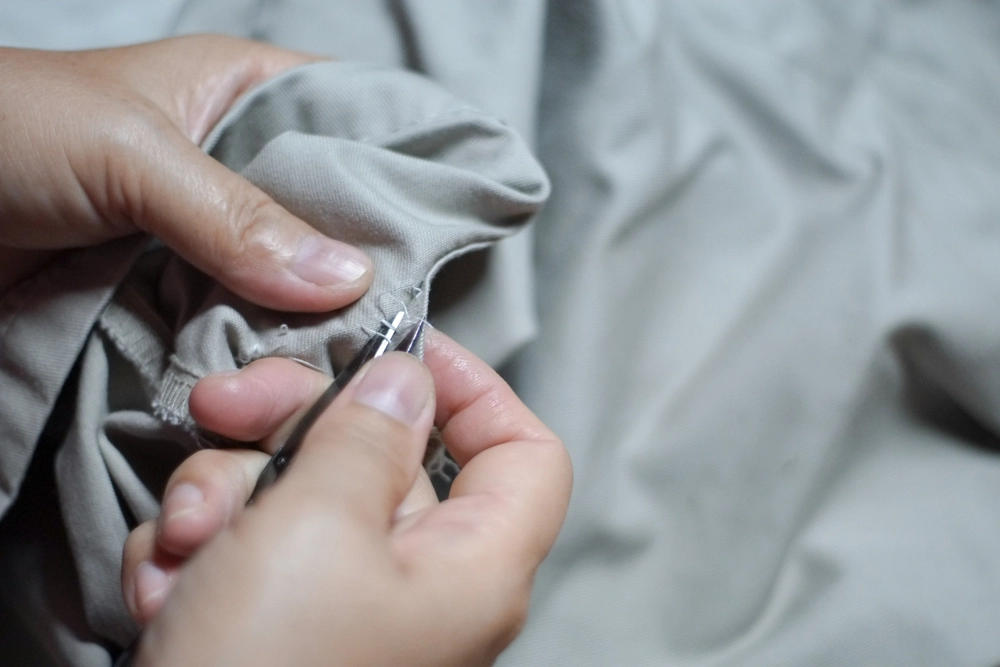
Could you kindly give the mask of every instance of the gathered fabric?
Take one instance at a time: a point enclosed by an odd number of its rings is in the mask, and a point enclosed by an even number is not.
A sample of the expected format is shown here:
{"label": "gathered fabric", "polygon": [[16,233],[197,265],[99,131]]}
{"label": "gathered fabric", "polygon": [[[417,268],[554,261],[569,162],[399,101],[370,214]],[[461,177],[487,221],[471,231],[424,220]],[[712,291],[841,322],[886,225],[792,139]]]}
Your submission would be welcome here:
{"label": "gathered fabric", "polygon": [[[232,115],[216,133],[212,150],[314,224],[331,224],[321,212],[331,191],[354,219],[385,225],[406,248],[399,256],[370,236],[355,238],[399,279],[371,292],[389,294],[435,275],[428,301],[433,323],[500,368],[524,401],[565,440],[575,467],[574,497],[560,538],[538,575],[530,619],[497,664],[563,666],[808,667],[1000,665],[1000,361],[1000,59],[995,2],[791,0],[721,3],[708,0],[281,0],[152,0],[143,35],[217,31],[390,69],[387,75],[342,63],[335,85],[373,84],[339,103],[382,119],[377,139],[339,115],[335,132],[300,129],[310,114],[299,109],[289,135],[253,134]],[[333,369],[383,305],[373,298],[327,321],[249,309],[162,250],[127,241],[78,253],[4,304],[33,311],[50,324],[41,331],[2,314],[2,370],[19,381],[2,385],[3,420],[0,478],[9,510],[0,531],[0,613],[25,620],[65,665],[105,665],[124,627],[109,564],[128,524],[125,513],[155,514],[156,484],[193,446],[181,398],[193,377],[261,354],[289,352]],[[418,72],[486,114],[428,133],[458,148],[468,126],[480,146],[507,146],[470,166],[459,152],[423,150],[416,134],[392,144],[400,113],[426,119],[453,108],[437,95],[388,95],[375,81],[418,87],[402,70]],[[149,326],[160,318],[171,325],[153,343],[149,388],[128,397],[66,390],[53,411],[66,374],[75,388],[137,370],[111,338],[114,327]],[[29,37],[24,27],[36,13],[36,40],[49,40],[52,9],[26,1],[0,5],[0,40]],[[129,0],[100,0],[116,33],[90,31],[94,44],[129,40],[139,20],[111,10]],[[53,416],[104,413],[107,400],[115,419],[90,423],[90,445],[63,450],[74,427]],[[276,113],[300,94],[262,95],[233,114]],[[290,73],[270,90],[301,91],[321,69]],[[528,226],[524,222],[544,199],[545,185],[524,144],[538,156],[553,184],[550,198]],[[32,474],[62,476],[58,490],[20,481],[34,451]],[[95,556],[80,558],[83,528],[100,518],[106,532],[91,532]],[[444,173],[462,176],[461,189],[436,187]],[[161,449],[139,445],[154,431],[170,442]],[[157,315],[146,318],[136,303],[156,303]],[[448,256],[494,241],[435,269]],[[350,164],[372,173],[360,182]],[[376,206],[399,201],[405,213]]]}

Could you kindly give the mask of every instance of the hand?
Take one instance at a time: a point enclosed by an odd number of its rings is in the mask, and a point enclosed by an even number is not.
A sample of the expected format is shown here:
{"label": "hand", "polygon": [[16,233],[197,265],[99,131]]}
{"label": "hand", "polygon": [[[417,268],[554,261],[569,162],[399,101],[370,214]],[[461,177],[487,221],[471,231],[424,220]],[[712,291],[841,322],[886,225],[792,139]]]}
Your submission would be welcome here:
{"label": "hand", "polygon": [[[191,396],[190,409],[201,425],[228,438],[249,443],[247,449],[203,449],[188,457],[172,474],[165,488],[161,514],[157,519],[144,522],[131,532],[124,548],[122,588],[128,610],[140,624],[147,624],[157,615],[188,557],[239,516],[269,458],[286,440],[304,414],[330,383],[329,377],[285,359],[265,358],[254,362],[235,374],[209,376],[197,384]],[[437,497],[427,473],[420,467],[413,487],[395,512],[394,521],[437,502]]]}
{"label": "hand", "polygon": [[325,237],[289,213],[256,187],[202,152],[197,145],[241,94],[286,69],[313,61],[313,57],[243,40],[214,36],[196,36],[112,49],[75,52],[55,52],[0,48],[0,293],[38,268],[57,249],[93,245],[142,230],[158,237],[186,259],[244,297],[264,306],[295,311],[327,311],[347,305],[362,295],[372,280],[371,261],[357,249]]}
{"label": "hand", "polygon": [[[429,332],[424,352],[428,370],[410,357],[392,354],[374,363],[350,385],[318,422],[287,474],[246,512],[241,509],[265,456],[185,480],[205,492],[201,511],[230,521],[176,573],[163,608],[145,633],[138,664],[339,664],[488,665],[513,638],[523,621],[534,573],[553,543],[567,508],[572,473],[564,447],[487,366],[437,332]],[[292,413],[322,386],[306,381],[291,401],[281,389],[296,386],[306,370],[270,359],[270,370],[253,365],[238,375],[204,379],[192,396],[192,412],[220,431],[252,436],[269,429],[287,429]],[[444,503],[413,491],[422,450],[432,420],[463,469]],[[158,549],[155,533],[136,531],[125,550],[125,590],[134,589],[135,575]],[[257,418],[247,425],[230,409],[247,403]],[[196,547],[200,539],[192,539],[182,550]],[[431,376],[438,389],[436,408]],[[169,491],[164,513],[171,512]]]}

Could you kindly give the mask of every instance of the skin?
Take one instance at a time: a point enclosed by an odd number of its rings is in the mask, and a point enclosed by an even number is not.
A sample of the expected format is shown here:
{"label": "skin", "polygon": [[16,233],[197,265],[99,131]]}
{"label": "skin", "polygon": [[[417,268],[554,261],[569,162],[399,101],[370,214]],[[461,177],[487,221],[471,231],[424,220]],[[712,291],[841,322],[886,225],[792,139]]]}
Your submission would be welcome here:
{"label": "skin", "polygon": [[[147,626],[137,665],[401,664],[443,666],[489,664],[523,624],[535,570],[550,548],[566,513],[572,474],[564,447],[487,366],[440,334],[428,334],[425,367],[409,356],[388,355],[360,374],[317,424],[291,469],[249,512],[243,506],[267,456],[259,451],[206,451],[193,456],[174,472],[161,519],[136,529],[124,548],[123,588],[130,611]],[[345,306],[363,295],[372,280],[372,262],[356,249],[323,236],[197,148],[209,130],[242,93],[290,67],[312,62],[314,57],[237,39],[201,35],[115,49],[67,53],[0,48],[0,297],[67,250],[139,233],[152,234],[235,292],[263,306],[295,311],[327,311]],[[204,379],[191,395],[191,413],[209,429],[273,449],[329,380],[292,362],[272,359],[256,362],[238,374]],[[438,504],[418,463],[432,422],[437,423],[450,450],[464,467],[447,502]]]}
{"label": "skin", "polygon": [[29,276],[63,249],[92,245],[141,231],[157,236],[182,256],[239,294],[263,306],[296,311],[327,311],[349,304],[364,294],[372,279],[371,261],[357,249],[323,236],[279,206],[269,196],[201,151],[198,144],[240,95],[286,69],[314,61],[314,57],[243,40],[214,36],[193,36],[106,50],[58,52],[0,48],[0,294]]}
{"label": "skin", "polygon": [[[134,530],[124,549],[123,588],[130,611],[147,626],[137,665],[351,665],[392,664],[465,667],[491,664],[523,625],[535,571],[552,546],[567,510],[572,474],[566,449],[489,367],[442,334],[431,331],[426,342],[425,365],[399,352],[373,362],[349,385],[316,424],[286,475],[248,510],[243,506],[268,456],[252,451],[205,451],[190,458],[170,479],[162,517]],[[287,360],[264,359],[235,374],[204,378],[191,396],[191,408],[202,424],[231,437],[261,439],[266,449],[273,449],[327,383],[315,373]],[[419,464],[432,421],[462,468],[448,500],[438,504]],[[369,399],[373,385],[380,386],[379,404],[395,408],[373,408]],[[149,577],[150,566],[164,575]]]}

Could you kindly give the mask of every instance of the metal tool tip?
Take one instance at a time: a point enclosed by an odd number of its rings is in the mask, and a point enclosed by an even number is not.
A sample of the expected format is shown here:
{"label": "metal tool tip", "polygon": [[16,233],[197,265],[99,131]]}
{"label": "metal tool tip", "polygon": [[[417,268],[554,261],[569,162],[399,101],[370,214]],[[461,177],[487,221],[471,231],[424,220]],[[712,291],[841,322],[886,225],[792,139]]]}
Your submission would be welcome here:
{"label": "metal tool tip", "polygon": [[416,354],[422,337],[426,320],[422,319],[407,332],[393,349],[395,351],[400,351],[412,354]]}

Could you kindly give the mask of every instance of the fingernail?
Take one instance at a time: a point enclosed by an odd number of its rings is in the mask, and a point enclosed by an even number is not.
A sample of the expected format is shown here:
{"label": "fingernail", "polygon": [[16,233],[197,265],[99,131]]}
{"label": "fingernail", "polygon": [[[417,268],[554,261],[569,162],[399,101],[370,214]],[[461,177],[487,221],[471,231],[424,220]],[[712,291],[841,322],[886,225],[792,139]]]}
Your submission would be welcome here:
{"label": "fingernail", "polygon": [[356,281],[369,271],[370,261],[362,252],[348,245],[339,243],[320,235],[313,235],[304,239],[300,245],[292,267],[293,272],[303,280],[321,286],[328,286]]}
{"label": "fingernail", "polygon": [[164,523],[172,521],[182,517],[198,513],[203,510],[205,502],[204,496],[200,488],[190,483],[183,483],[173,487],[165,499],[160,513]]}
{"label": "fingernail", "polygon": [[170,580],[167,574],[161,569],[149,561],[144,561],[137,567],[135,575],[135,597],[136,609],[141,610],[151,602],[158,600],[166,595]]}
{"label": "fingernail", "polygon": [[431,388],[428,378],[419,361],[412,356],[401,353],[392,353],[373,362],[361,378],[354,395],[354,400],[377,410],[409,426],[414,426],[428,402]]}
{"label": "fingernail", "polygon": [[138,616],[139,612],[138,602],[136,594],[136,578],[133,574],[133,576],[123,581],[123,594],[126,605],[131,613]]}

